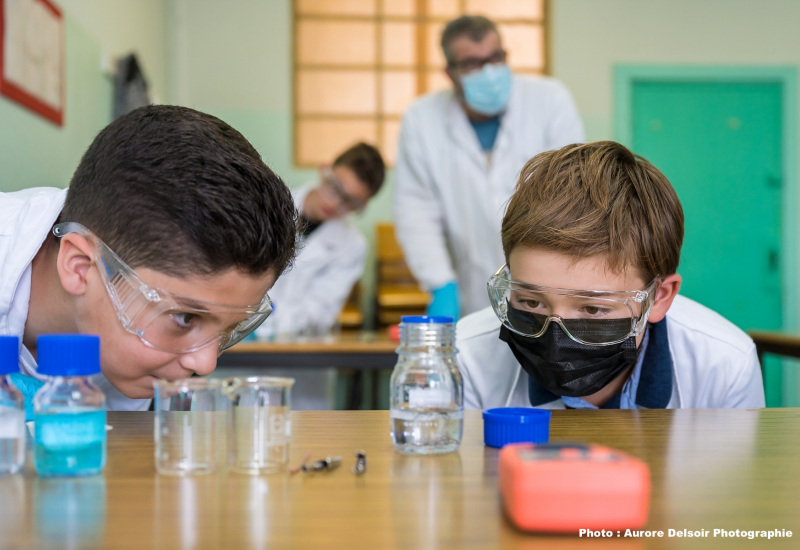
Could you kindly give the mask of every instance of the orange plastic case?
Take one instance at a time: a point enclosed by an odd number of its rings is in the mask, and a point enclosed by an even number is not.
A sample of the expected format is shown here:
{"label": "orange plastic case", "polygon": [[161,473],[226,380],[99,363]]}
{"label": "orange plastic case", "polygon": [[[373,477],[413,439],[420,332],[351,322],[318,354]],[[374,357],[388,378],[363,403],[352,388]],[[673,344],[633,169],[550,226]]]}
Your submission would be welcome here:
{"label": "orange plastic case", "polygon": [[580,529],[611,530],[641,527],[646,523],[649,511],[650,481],[649,468],[643,461],[607,447],[569,443],[555,443],[539,445],[522,443],[505,445],[500,452],[499,475],[501,497],[506,514],[519,529],[530,531],[557,533],[578,533]]}

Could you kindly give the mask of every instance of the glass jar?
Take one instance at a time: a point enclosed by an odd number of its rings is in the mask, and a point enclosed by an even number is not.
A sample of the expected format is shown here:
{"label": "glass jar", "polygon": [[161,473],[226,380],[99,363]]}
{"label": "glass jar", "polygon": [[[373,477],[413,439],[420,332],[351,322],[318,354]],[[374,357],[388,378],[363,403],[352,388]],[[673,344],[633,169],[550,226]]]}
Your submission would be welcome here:
{"label": "glass jar", "polygon": [[463,429],[463,381],[456,361],[455,326],[452,317],[404,316],[400,325],[400,346],[398,350],[398,360],[391,377],[390,417],[391,421],[391,433],[396,449],[401,452],[427,454],[453,452],[460,446]]}
{"label": "glass jar", "polygon": [[24,397],[11,381],[10,375],[18,372],[19,340],[17,336],[0,336],[0,475],[18,473],[22,468],[25,461],[25,422]]}
{"label": "glass jar", "polygon": [[104,393],[94,383],[91,378],[100,372],[100,339],[95,335],[42,335],[37,340],[38,362],[37,373],[50,377],[34,396],[34,466],[40,476],[86,476],[100,473],[105,466],[106,456],[106,402]]}

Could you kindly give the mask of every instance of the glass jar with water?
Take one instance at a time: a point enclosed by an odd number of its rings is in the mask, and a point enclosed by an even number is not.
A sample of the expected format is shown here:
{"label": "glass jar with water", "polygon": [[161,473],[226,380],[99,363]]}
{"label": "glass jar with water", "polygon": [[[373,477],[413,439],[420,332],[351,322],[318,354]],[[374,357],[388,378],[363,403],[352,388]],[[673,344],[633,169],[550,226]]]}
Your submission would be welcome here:
{"label": "glass jar with water", "polygon": [[463,429],[463,381],[456,361],[455,334],[455,325],[452,317],[404,316],[400,325],[400,346],[398,350],[398,360],[391,377],[391,394],[390,403],[391,433],[396,449],[401,452],[427,454],[453,452],[459,447]]}

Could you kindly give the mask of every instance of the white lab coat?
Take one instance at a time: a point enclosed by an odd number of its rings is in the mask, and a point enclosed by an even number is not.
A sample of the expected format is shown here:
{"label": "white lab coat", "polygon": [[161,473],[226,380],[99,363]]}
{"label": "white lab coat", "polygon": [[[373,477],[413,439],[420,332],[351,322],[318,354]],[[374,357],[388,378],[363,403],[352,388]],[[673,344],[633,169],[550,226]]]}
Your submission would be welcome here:
{"label": "white lab coat", "polygon": [[[66,190],[55,188],[32,188],[12,193],[0,193],[0,334],[18,337],[22,341],[28,313],[31,288],[31,263],[59,215],[66,196]],[[93,379],[106,395],[108,410],[148,410],[151,399],[131,399],[126,397],[110,384],[103,375],[98,375]],[[24,345],[20,348],[19,367],[21,373],[42,380],[46,379],[36,373],[36,360]]]}
{"label": "white lab coat", "polygon": [[[666,317],[669,348],[673,364],[672,391],[667,408],[759,408],[765,406],[763,381],[754,343],[749,336],[717,313],[685,297],[677,295]],[[507,344],[499,339],[500,322],[490,307],[460,320],[457,326],[458,361],[464,380],[464,408],[483,409],[498,407],[530,407],[528,389],[529,377],[522,369]],[[564,408],[562,399],[540,405],[540,408]]]}
{"label": "white lab coat", "polygon": [[[306,238],[301,239],[301,249],[292,268],[281,275],[269,293],[275,307],[274,311],[256,332],[259,339],[269,339],[278,335],[293,335],[310,331],[324,331],[334,325],[353,286],[363,273],[366,256],[366,240],[348,217],[325,221]],[[294,197],[296,208],[300,210],[307,194],[316,184],[310,184],[296,191]]]}
{"label": "white lab coat", "polygon": [[474,130],[452,90],[438,92],[421,97],[408,109],[403,118],[396,163],[394,212],[397,236],[410,268],[424,289],[435,289],[454,279],[459,283],[461,315],[473,312],[488,305],[485,282],[504,263],[500,237],[500,228],[507,201],[512,194],[521,168],[535,154],[585,140],[582,123],[570,94],[562,84],[551,78],[515,76],[510,100],[500,126],[491,157],[482,150]]}

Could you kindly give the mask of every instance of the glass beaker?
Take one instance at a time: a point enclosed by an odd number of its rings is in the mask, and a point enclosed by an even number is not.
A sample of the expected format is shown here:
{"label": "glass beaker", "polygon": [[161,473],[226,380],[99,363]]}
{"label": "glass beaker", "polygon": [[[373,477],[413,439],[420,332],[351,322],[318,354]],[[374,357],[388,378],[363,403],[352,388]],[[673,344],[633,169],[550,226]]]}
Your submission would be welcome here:
{"label": "glass beaker", "polygon": [[289,445],[291,433],[291,389],[295,381],[293,378],[261,376],[229,378],[224,383],[222,392],[230,398],[230,408],[228,415],[228,464],[232,470],[242,473],[255,474],[280,472],[285,469],[289,458]]}
{"label": "glass beaker", "polygon": [[221,393],[222,381],[218,379],[200,378],[187,378],[173,381],[160,380],[154,381],[155,437],[155,460],[157,471],[162,474],[179,475],[212,473],[216,467],[219,441],[217,432],[219,424],[224,421],[224,412],[227,408],[227,401]]}

